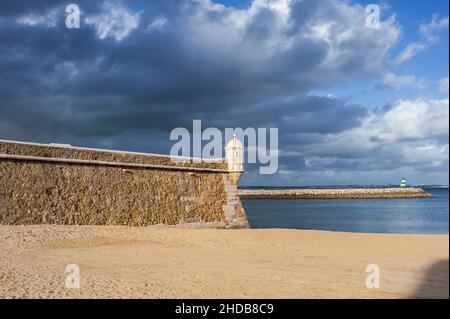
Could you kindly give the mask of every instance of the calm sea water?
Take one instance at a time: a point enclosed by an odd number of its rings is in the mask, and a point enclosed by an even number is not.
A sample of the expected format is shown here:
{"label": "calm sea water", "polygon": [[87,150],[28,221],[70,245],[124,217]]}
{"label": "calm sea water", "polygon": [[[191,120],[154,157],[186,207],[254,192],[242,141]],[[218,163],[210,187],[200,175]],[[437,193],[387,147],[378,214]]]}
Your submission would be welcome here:
{"label": "calm sea water", "polygon": [[283,228],[324,230],[354,232],[389,233],[449,233],[449,190],[442,188],[424,189],[434,196],[430,198],[398,199],[315,200],[242,200],[251,228]]}

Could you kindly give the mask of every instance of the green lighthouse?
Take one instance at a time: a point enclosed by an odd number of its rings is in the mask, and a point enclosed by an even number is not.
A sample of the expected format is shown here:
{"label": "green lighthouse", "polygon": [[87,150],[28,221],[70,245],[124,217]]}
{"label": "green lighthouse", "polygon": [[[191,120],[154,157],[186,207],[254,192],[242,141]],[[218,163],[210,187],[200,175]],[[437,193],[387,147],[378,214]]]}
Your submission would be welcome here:
{"label": "green lighthouse", "polygon": [[401,180],[400,184],[400,188],[405,188],[406,186],[406,179],[403,177]]}

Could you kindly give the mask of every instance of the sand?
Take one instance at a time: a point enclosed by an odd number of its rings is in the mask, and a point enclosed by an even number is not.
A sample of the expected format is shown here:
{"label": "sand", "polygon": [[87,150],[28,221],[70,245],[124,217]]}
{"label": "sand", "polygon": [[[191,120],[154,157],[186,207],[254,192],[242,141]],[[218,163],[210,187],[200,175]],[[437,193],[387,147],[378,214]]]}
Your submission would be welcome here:
{"label": "sand", "polygon": [[[449,297],[449,235],[413,235],[367,234],[276,229],[262,230],[170,229],[101,226],[66,226],[41,225],[37,226],[0,226],[0,298],[398,298]],[[365,283],[367,274],[365,270],[368,264],[378,264],[380,271],[380,288],[367,289]],[[80,288],[65,288],[67,264],[78,264],[80,271]]]}

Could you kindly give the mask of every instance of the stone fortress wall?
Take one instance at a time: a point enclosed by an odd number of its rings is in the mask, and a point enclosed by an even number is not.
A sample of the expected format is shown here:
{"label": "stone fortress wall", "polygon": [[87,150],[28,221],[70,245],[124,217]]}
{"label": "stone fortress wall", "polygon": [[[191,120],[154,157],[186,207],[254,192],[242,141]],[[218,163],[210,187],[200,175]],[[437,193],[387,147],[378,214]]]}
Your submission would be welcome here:
{"label": "stone fortress wall", "polygon": [[243,207],[237,195],[236,184],[242,172],[230,171],[227,163],[224,159],[196,162],[191,158],[179,158],[175,164],[169,156],[140,153],[82,148],[60,145],[28,143],[0,140],[0,224],[26,224],[117,225],[140,226],[160,225],[178,227],[248,228],[249,226]]}

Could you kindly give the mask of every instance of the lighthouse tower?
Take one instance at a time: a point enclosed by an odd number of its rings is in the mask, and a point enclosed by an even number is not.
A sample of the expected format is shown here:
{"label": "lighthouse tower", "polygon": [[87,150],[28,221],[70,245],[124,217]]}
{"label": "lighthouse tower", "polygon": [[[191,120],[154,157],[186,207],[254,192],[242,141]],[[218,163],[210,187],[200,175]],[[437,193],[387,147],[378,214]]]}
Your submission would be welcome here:
{"label": "lighthouse tower", "polygon": [[244,157],[244,151],[243,146],[240,140],[234,134],[233,137],[227,144],[225,148],[225,155],[228,166],[229,175],[230,175],[232,183],[236,185],[239,179],[244,171],[243,161]]}
{"label": "lighthouse tower", "polygon": [[406,179],[403,177],[401,180],[400,184],[400,188],[405,188],[406,186]]}

